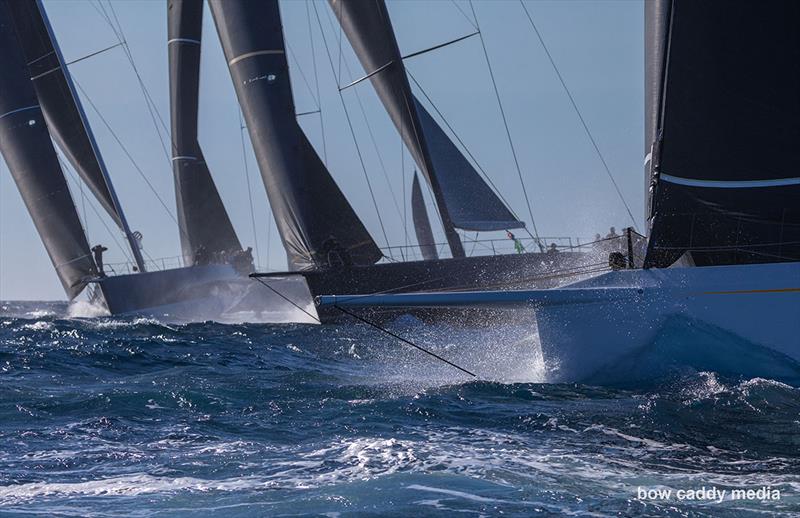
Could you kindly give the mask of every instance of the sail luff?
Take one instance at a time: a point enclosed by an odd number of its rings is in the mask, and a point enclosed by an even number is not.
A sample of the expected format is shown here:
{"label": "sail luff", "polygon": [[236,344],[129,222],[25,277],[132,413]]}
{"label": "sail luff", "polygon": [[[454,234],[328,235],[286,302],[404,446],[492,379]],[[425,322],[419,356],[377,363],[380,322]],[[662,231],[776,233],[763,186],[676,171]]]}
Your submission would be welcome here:
{"label": "sail luff", "polygon": [[744,0],[694,2],[690,0],[673,0],[670,6],[669,27],[658,36],[666,43],[666,63],[661,83],[661,109],[653,156],[654,184],[650,237],[645,266],[667,267],[685,253],[696,266],[800,261],[800,180],[795,165],[800,162],[800,68],[800,32],[800,3],[786,0],[755,4]]}
{"label": "sail luff", "polygon": [[251,140],[270,203],[286,252],[290,268],[297,270],[329,267],[338,264],[368,265],[378,261],[382,254],[302,131],[296,119],[279,11],[278,0],[243,0],[235,2],[211,0],[209,4]]}
{"label": "sail luff", "polygon": [[168,26],[168,47],[170,82],[170,104],[172,144],[172,162],[174,177],[178,220],[184,264],[193,265],[199,249],[211,254],[226,253],[241,250],[241,245],[204,158],[198,139],[198,119],[200,68],[203,10],[203,0],[167,0]]}
{"label": "sail luff", "polygon": [[0,149],[67,296],[72,299],[82,291],[89,279],[97,276],[96,268],[90,254],[89,247],[48,130],[47,121],[30,79],[30,75],[6,0],[0,0],[0,110]]}
{"label": "sail luff", "polygon": [[412,218],[418,243],[424,260],[438,260],[438,254],[423,195],[417,173],[415,172],[413,179],[411,196],[412,214]]}

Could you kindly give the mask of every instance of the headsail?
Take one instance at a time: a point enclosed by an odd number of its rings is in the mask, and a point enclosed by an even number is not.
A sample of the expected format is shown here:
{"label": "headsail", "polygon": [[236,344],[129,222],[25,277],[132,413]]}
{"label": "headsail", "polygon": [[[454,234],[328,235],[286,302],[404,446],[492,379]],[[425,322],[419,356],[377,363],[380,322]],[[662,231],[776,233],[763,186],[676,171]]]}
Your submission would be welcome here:
{"label": "headsail", "polygon": [[453,227],[469,230],[498,230],[524,227],[524,223],[518,220],[484,181],[466,158],[414,96],[411,90],[384,0],[329,0],[332,8],[373,86],[413,157],[431,185],[449,242],[454,255],[463,255],[463,248]]}
{"label": "headsail", "polygon": [[243,112],[273,213],[287,253],[290,267],[294,269],[309,269],[330,265],[333,261],[365,265],[377,262],[382,254],[324,165],[297,122],[277,0],[244,0],[238,1],[210,0],[210,5],[240,104]]}
{"label": "headsail", "polygon": [[72,299],[82,291],[88,279],[97,275],[87,241],[49,134],[46,119],[30,80],[30,76],[22,50],[10,17],[9,2],[0,0],[0,110],[0,149],[68,297]]}
{"label": "headsail", "polygon": [[117,225],[121,226],[121,220],[86,131],[79,109],[73,99],[66,75],[42,14],[38,1],[12,1],[7,3],[26,61],[30,70],[30,76],[53,139],[105,210],[110,215]]}
{"label": "headsail", "polygon": [[[672,0],[668,28],[655,34],[666,38],[667,55],[661,88],[662,106],[653,161],[654,194],[650,216],[651,231],[645,266],[667,267],[687,251],[697,266],[772,262],[800,260],[800,177],[796,166],[800,161],[800,51],[800,4],[792,0],[755,3],[745,0]],[[648,9],[648,16],[659,12]]]}
{"label": "headsail", "polygon": [[241,246],[204,159],[198,140],[198,113],[199,81],[203,4],[202,0],[168,0],[168,36],[170,79],[170,95],[172,138],[172,160],[175,183],[177,209],[184,263],[188,265],[194,264],[195,255],[201,247],[209,253],[239,251]]}
{"label": "headsail", "polygon": [[438,260],[438,254],[432,230],[428,216],[418,176],[415,171],[413,179],[411,196],[412,214],[416,237],[424,260]]}

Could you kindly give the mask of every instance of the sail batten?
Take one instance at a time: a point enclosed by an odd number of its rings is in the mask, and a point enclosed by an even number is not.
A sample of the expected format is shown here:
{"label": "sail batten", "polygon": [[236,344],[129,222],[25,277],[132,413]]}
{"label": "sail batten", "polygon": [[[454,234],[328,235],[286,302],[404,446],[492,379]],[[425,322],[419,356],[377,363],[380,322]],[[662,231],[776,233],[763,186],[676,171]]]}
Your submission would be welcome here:
{"label": "sail batten", "polygon": [[342,28],[378,95],[415,161],[432,188],[447,237],[455,255],[463,255],[463,249],[454,229],[485,231],[524,227],[524,223],[518,220],[494,192],[414,95],[411,89],[384,0],[365,1],[355,0],[328,0]]}
{"label": "sail batten", "polygon": [[368,265],[377,262],[383,255],[339,188],[297,122],[277,0],[244,0],[238,1],[210,0],[210,5],[234,86],[243,113],[273,214],[286,251],[290,269],[303,270],[349,264]]}
{"label": "sail batten", "polygon": [[647,11],[646,27],[660,27],[650,33],[650,48],[662,50],[647,53],[646,70],[663,71],[649,74],[649,82],[660,81],[658,92],[650,90],[648,97],[648,138],[653,139],[652,169],[653,195],[650,213],[650,239],[645,266],[669,266],[686,252],[697,266],[800,260],[800,183],[795,172],[800,159],[800,53],[800,4],[791,0],[755,3],[744,0],[672,0]]}
{"label": "sail batten", "polygon": [[172,158],[181,246],[185,265],[193,265],[198,257],[235,252],[241,250],[241,245],[204,158],[198,140],[199,83],[203,8],[203,0],[167,0],[168,22],[168,46],[170,81],[170,108],[172,135]]}
{"label": "sail batten", "polygon": [[47,119],[40,104],[31,81],[26,59],[12,19],[8,1],[0,0],[0,110],[0,152],[3,156],[64,289],[70,300],[78,295],[90,279],[98,275],[90,253],[89,246],[56,154],[48,129]]}

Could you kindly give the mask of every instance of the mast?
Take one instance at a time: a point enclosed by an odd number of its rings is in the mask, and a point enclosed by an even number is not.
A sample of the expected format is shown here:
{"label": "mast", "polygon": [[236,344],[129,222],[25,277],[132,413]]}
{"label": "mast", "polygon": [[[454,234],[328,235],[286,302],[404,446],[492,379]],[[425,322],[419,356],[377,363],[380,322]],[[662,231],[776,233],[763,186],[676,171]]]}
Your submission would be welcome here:
{"label": "mast", "polygon": [[184,264],[194,265],[198,250],[203,249],[208,253],[226,253],[241,250],[240,243],[204,158],[198,139],[198,114],[203,4],[202,0],[167,0],[168,26],[168,45],[170,84],[170,105],[172,144],[171,148],[178,220]]}
{"label": "mast", "polygon": [[87,118],[66,64],[44,8],[40,0],[36,0],[36,4],[59,64],[62,71],[85,132],[107,188],[115,211],[119,218],[120,225],[127,239],[139,271],[144,273],[146,270],[139,243],[131,231],[112,183],[106,166],[88,122]]}
{"label": "mast", "polygon": [[370,265],[380,260],[382,254],[330,174],[298,124],[292,93],[278,4],[277,0],[210,0],[210,6],[240,106],[245,118],[261,174],[291,269],[300,270],[348,265]]}
{"label": "mast", "polygon": [[[653,155],[653,198],[650,211],[650,234],[645,267],[668,267],[685,254],[697,266],[751,264],[800,260],[800,176],[796,167],[800,160],[800,39],[796,28],[800,25],[800,3],[790,0],[755,3],[745,0],[672,0],[664,30],[654,32],[655,45],[664,45],[665,63],[660,81],[660,100],[647,106],[658,122]],[[659,10],[645,11],[652,16]]]}
{"label": "mast", "polygon": [[72,299],[82,291],[88,280],[97,276],[97,270],[90,253],[89,246],[55,151],[44,115],[31,81],[24,54],[14,28],[8,2],[0,0],[0,111],[0,149],[67,296]]}

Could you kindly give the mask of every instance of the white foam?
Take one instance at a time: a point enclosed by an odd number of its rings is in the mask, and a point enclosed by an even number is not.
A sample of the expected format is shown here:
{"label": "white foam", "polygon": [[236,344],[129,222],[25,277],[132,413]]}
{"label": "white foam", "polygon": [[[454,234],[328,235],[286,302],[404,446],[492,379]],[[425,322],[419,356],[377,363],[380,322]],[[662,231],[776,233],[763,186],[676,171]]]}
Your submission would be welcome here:
{"label": "white foam", "polygon": [[100,304],[91,303],[90,301],[76,300],[69,304],[67,311],[68,318],[94,318],[103,316],[107,316],[110,314],[106,308]]}
{"label": "white foam", "polygon": [[188,477],[168,478],[142,474],[132,474],[123,476],[70,483],[38,482],[0,486],[0,505],[15,504],[43,498],[57,498],[95,496],[134,496],[161,493],[187,491],[191,492],[234,491],[249,490],[264,484],[260,481],[252,478],[236,478],[217,480],[211,480]]}

